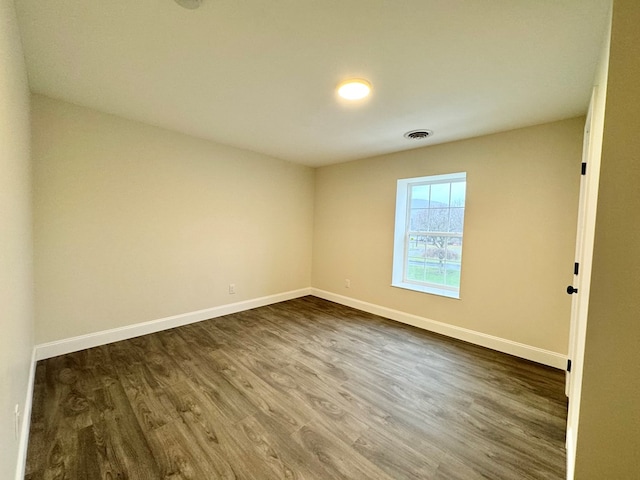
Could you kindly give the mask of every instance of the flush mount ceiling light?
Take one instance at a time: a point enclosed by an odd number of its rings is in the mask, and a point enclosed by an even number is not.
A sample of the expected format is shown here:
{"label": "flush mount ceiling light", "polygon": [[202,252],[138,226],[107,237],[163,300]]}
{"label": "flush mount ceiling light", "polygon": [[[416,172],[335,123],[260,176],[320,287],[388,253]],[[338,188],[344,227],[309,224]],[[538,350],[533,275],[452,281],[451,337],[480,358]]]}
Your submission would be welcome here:
{"label": "flush mount ceiling light", "polygon": [[176,3],[181,6],[187,9],[196,9],[201,6],[202,0],[175,0]]}
{"label": "flush mount ceiling light", "polygon": [[363,79],[350,79],[338,84],[337,91],[339,96],[347,100],[359,100],[366,97],[370,94],[372,88],[371,83]]}
{"label": "flush mount ceiling light", "polygon": [[433,131],[425,129],[416,129],[418,130],[413,130],[405,133],[404,136],[406,138],[416,140],[424,139],[433,135]]}

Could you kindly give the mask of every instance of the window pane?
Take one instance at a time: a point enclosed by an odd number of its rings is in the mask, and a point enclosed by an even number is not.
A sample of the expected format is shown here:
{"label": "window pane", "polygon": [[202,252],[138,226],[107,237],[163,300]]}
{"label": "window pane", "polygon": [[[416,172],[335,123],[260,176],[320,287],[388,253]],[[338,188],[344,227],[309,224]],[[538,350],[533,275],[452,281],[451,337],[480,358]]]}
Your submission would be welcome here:
{"label": "window pane", "polygon": [[425,271],[425,282],[433,284],[444,284],[444,270],[438,266],[436,266],[433,264],[427,264]]}
{"label": "window pane", "polygon": [[447,263],[445,267],[446,277],[445,285],[455,287],[459,287],[460,281],[460,264],[451,264]]}
{"label": "window pane", "polygon": [[426,251],[425,237],[412,235],[409,239],[408,249],[408,259],[424,259]]}
{"label": "window pane", "polygon": [[466,194],[465,192],[466,186],[466,182],[456,182],[451,184],[451,206],[456,207],[465,206],[465,198]]}
{"label": "window pane", "polygon": [[450,191],[451,183],[443,183],[441,184],[433,184],[431,187],[431,193],[430,197],[431,201],[430,207],[449,207]]}
{"label": "window pane", "polygon": [[464,211],[464,208],[450,208],[450,217],[449,232],[455,232],[462,233],[463,229]]}
{"label": "window pane", "polygon": [[430,236],[426,238],[427,242],[426,251],[426,255],[427,261],[438,265],[445,260],[446,254],[446,237]]}
{"label": "window pane", "polygon": [[410,230],[415,231],[427,231],[428,227],[429,209],[411,209]]}
{"label": "window pane", "polygon": [[420,282],[425,282],[425,265],[423,261],[411,260],[408,266],[407,273],[407,280],[411,281]]}
{"label": "window pane", "polygon": [[446,259],[448,263],[453,264],[460,264],[462,255],[462,237],[449,237],[447,240],[447,252]]}
{"label": "window pane", "polygon": [[428,226],[428,230],[431,232],[444,232],[448,231],[449,219],[449,208],[437,208],[435,209],[430,209],[430,212]]}
{"label": "window pane", "polygon": [[426,237],[417,235],[410,235],[408,243],[409,247],[407,258],[407,262],[406,275],[408,280],[424,282],[425,261],[426,251]]}
{"label": "window pane", "polygon": [[430,185],[418,185],[411,187],[411,203],[410,208],[429,208]]}

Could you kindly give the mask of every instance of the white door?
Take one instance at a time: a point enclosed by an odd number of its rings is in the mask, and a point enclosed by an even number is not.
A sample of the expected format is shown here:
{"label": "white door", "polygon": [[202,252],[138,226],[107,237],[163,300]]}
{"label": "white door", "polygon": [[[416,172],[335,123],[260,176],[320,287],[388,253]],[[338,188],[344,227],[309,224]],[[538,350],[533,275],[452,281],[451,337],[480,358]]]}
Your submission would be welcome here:
{"label": "white door", "polygon": [[572,294],[571,324],[570,328],[569,351],[570,370],[567,374],[566,392],[569,398],[566,445],[567,449],[567,479],[573,479],[573,473],[578,425],[587,321],[594,239],[603,130],[604,126],[604,92],[599,96],[597,86],[593,90],[584,133],[583,157],[576,242],[576,250],[573,283],[567,287],[567,293]]}
{"label": "white door", "polygon": [[580,300],[583,296],[577,294],[581,293],[579,287],[579,279],[582,278],[580,269],[584,264],[583,260],[585,220],[586,210],[587,171],[591,174],[591,169],[587,169],[589,162],[590,139],[593,103],[595,95],[595,88],[591,100],[584,130],[582,159],[580,181],[579,206],[577,224],[575,259],[572,285],[567,286],[567,293],[572,295],[572,299],[570,329],[570,333],[568,351],[568,363],[566,373],[566,377],[565,394],[570,397],[571,390],[571,381],[572,377],[571,373],[578,344],[579,338],[578,332],[580,331],[579,304]]}

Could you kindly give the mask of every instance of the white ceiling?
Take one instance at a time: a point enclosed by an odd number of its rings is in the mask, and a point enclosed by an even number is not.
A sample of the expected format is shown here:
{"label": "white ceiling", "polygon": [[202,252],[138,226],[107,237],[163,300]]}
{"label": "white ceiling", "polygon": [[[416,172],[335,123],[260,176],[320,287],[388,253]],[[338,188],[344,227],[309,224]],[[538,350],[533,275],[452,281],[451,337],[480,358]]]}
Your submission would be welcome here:
{"label": "white ceiling", "polygon": [[[16,0],[32,91],[121,116],[308,165],[317,166],[501,131],[585,114],[608,16],[609,0],[205,0],[197,11],[181,8],[172,0]],[[374,85],[373,96],[355,106],[337,100],[334,87],[345,77],[364,77]],[[421,141],[404,139],[403,132],[419,128],[433,129],[433,137]]]}

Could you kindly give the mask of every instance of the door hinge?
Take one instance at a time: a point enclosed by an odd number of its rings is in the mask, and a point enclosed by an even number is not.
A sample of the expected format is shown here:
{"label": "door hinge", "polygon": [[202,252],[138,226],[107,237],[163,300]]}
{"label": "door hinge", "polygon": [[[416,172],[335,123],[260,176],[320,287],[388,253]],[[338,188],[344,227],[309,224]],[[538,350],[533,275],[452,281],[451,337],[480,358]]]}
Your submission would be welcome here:
{"label": "door hinge", "polygon": [[582,162],[581,167],[581,175],[586,175],[587,162]]}
{"label": "door hinge", "polygon": [[567,372],[571,372],[572,362],[570,359],[568,359],[567,364]]}
{"label": "door hinge", "polygon": [[579,264],[580,263],[576,262],[574,264],[574,275],[578,275],[579,273]]}

